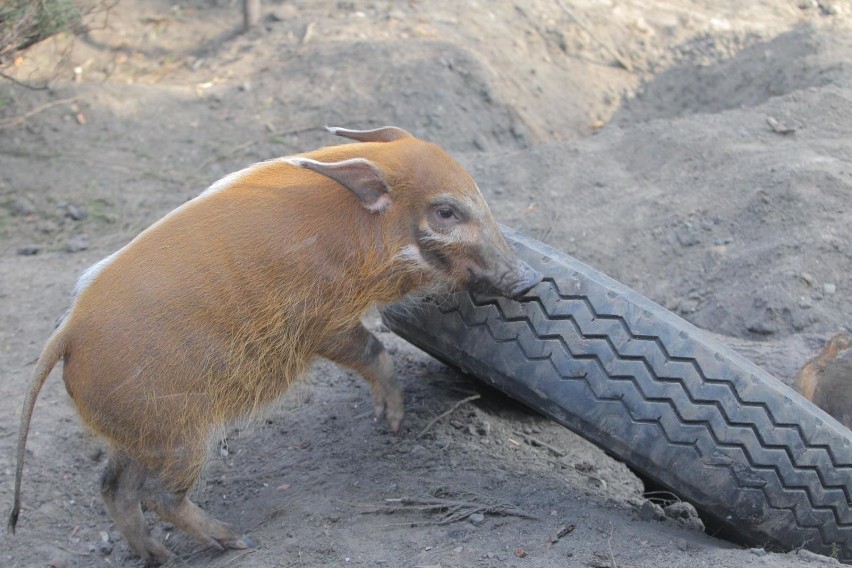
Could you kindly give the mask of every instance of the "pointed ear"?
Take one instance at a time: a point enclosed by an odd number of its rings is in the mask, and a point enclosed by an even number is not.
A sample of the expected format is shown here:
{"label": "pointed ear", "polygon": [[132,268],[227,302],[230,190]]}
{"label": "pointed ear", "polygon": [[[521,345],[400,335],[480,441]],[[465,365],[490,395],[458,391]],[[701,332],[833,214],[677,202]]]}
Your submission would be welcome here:
{"label": "pointed ear", "polygon": [[381,212],[391,203],[390,189],[380,169],[372,162],[363,158],[353,158],[337,162],[327,163],[321,162],[307,158],[297,157],[286,160],[291,164],[317,172],[330,178],[339,183],[351,191],[365,208],[373,212]]}
{"label": "pointed ear", "polygon": [[371,130],[359,131],[361,130],[351,130],[338,127],[332,127],[326,126],[326,129],[332,134],[362,142],[388,142],[405,138],[409,138],[413,136],[406,131],[400,128],[392,126],[387,126]]}

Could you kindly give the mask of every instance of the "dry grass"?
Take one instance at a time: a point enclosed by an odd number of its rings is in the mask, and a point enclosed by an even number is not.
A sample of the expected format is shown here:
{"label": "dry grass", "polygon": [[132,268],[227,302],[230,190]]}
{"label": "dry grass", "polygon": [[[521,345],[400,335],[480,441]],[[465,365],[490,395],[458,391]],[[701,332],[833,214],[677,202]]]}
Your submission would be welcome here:
{"label": "dry grass", "polygon": [[78,0],[10,0],[0,4],[0,64],[9,61],[15,53],[60,32],[76,30],[80,28],[83,15],[92,7]]}

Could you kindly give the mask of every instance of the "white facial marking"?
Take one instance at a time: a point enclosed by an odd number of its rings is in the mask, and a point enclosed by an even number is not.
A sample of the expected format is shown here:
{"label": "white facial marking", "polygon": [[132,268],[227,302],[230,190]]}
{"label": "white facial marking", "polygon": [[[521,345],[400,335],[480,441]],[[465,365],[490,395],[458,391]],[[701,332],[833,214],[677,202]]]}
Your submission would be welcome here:
{"label": "white facial marking", "polygon": [[422,270],[426,270],[433,271],[432,267],[426,262],[417,246],[413,244],[409,244],[404,247],[398,252],[395,255],[395,260],[412,265]]}

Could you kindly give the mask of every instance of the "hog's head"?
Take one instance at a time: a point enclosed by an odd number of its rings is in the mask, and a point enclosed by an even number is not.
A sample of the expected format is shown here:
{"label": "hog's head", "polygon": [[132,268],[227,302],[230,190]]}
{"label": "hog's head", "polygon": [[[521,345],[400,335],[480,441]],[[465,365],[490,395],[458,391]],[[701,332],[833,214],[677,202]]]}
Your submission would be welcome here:
{"label": "hog's head", "polygon": [[438,146],[418,139],[396,126],[366,131],[328,128],[334,134],[367,143],[360,156],[329,162],[299,157],[289,160],[294,164],[328,176],[348,188],[366,209],[383,217],[383,226],[397,234],[397,260],[426,274],[428,280],[444,282],[454,288],[496,293],[512,298],[521,296],[541,281],[542,275],[520,259],[507,243],[476,183],[466,171]]}

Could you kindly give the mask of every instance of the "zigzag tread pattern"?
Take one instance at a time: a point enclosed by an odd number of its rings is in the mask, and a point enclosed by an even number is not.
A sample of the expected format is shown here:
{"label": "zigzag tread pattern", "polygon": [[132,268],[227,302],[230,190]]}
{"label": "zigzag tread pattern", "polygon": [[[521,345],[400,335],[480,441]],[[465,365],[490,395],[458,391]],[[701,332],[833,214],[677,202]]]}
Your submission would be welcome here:
{"label": "zigzag tread pattern", "polygon": [[[607,312],[605,307],[595,306],[587,294],[561,292],[557,281],[550,277],[519,303],[500,298],[460,294],[433,308],[440,318],[458,318],[466,330],[458,339],[465,347],[475,345],[474,335],[485,332],[497,348],[518,348],[527,362],[552,367],[552,375],[563,381],[585,381],[592,396],[600,403],[619,404],[635,427],[657,427],[667,448],[689,448],[707,460],[713,450],[744,457],[746,468],[761,478],[734,476],[742,490],[759,490],[770,508],[787,512],[802,535],[817,531],[823,552],[832,543],[841,543],[844,560],[852,557],[852,467],[838,459],[829,445],[809,442],[798,424],[777,420],[768,404],[745,400],[730,379],[709,377],[695,358],[672,355],[659,336],[633,331],[624,314]],[[638,396],[639,406],[630,404]],[[578,374],[577,362],[584,370]]]}

